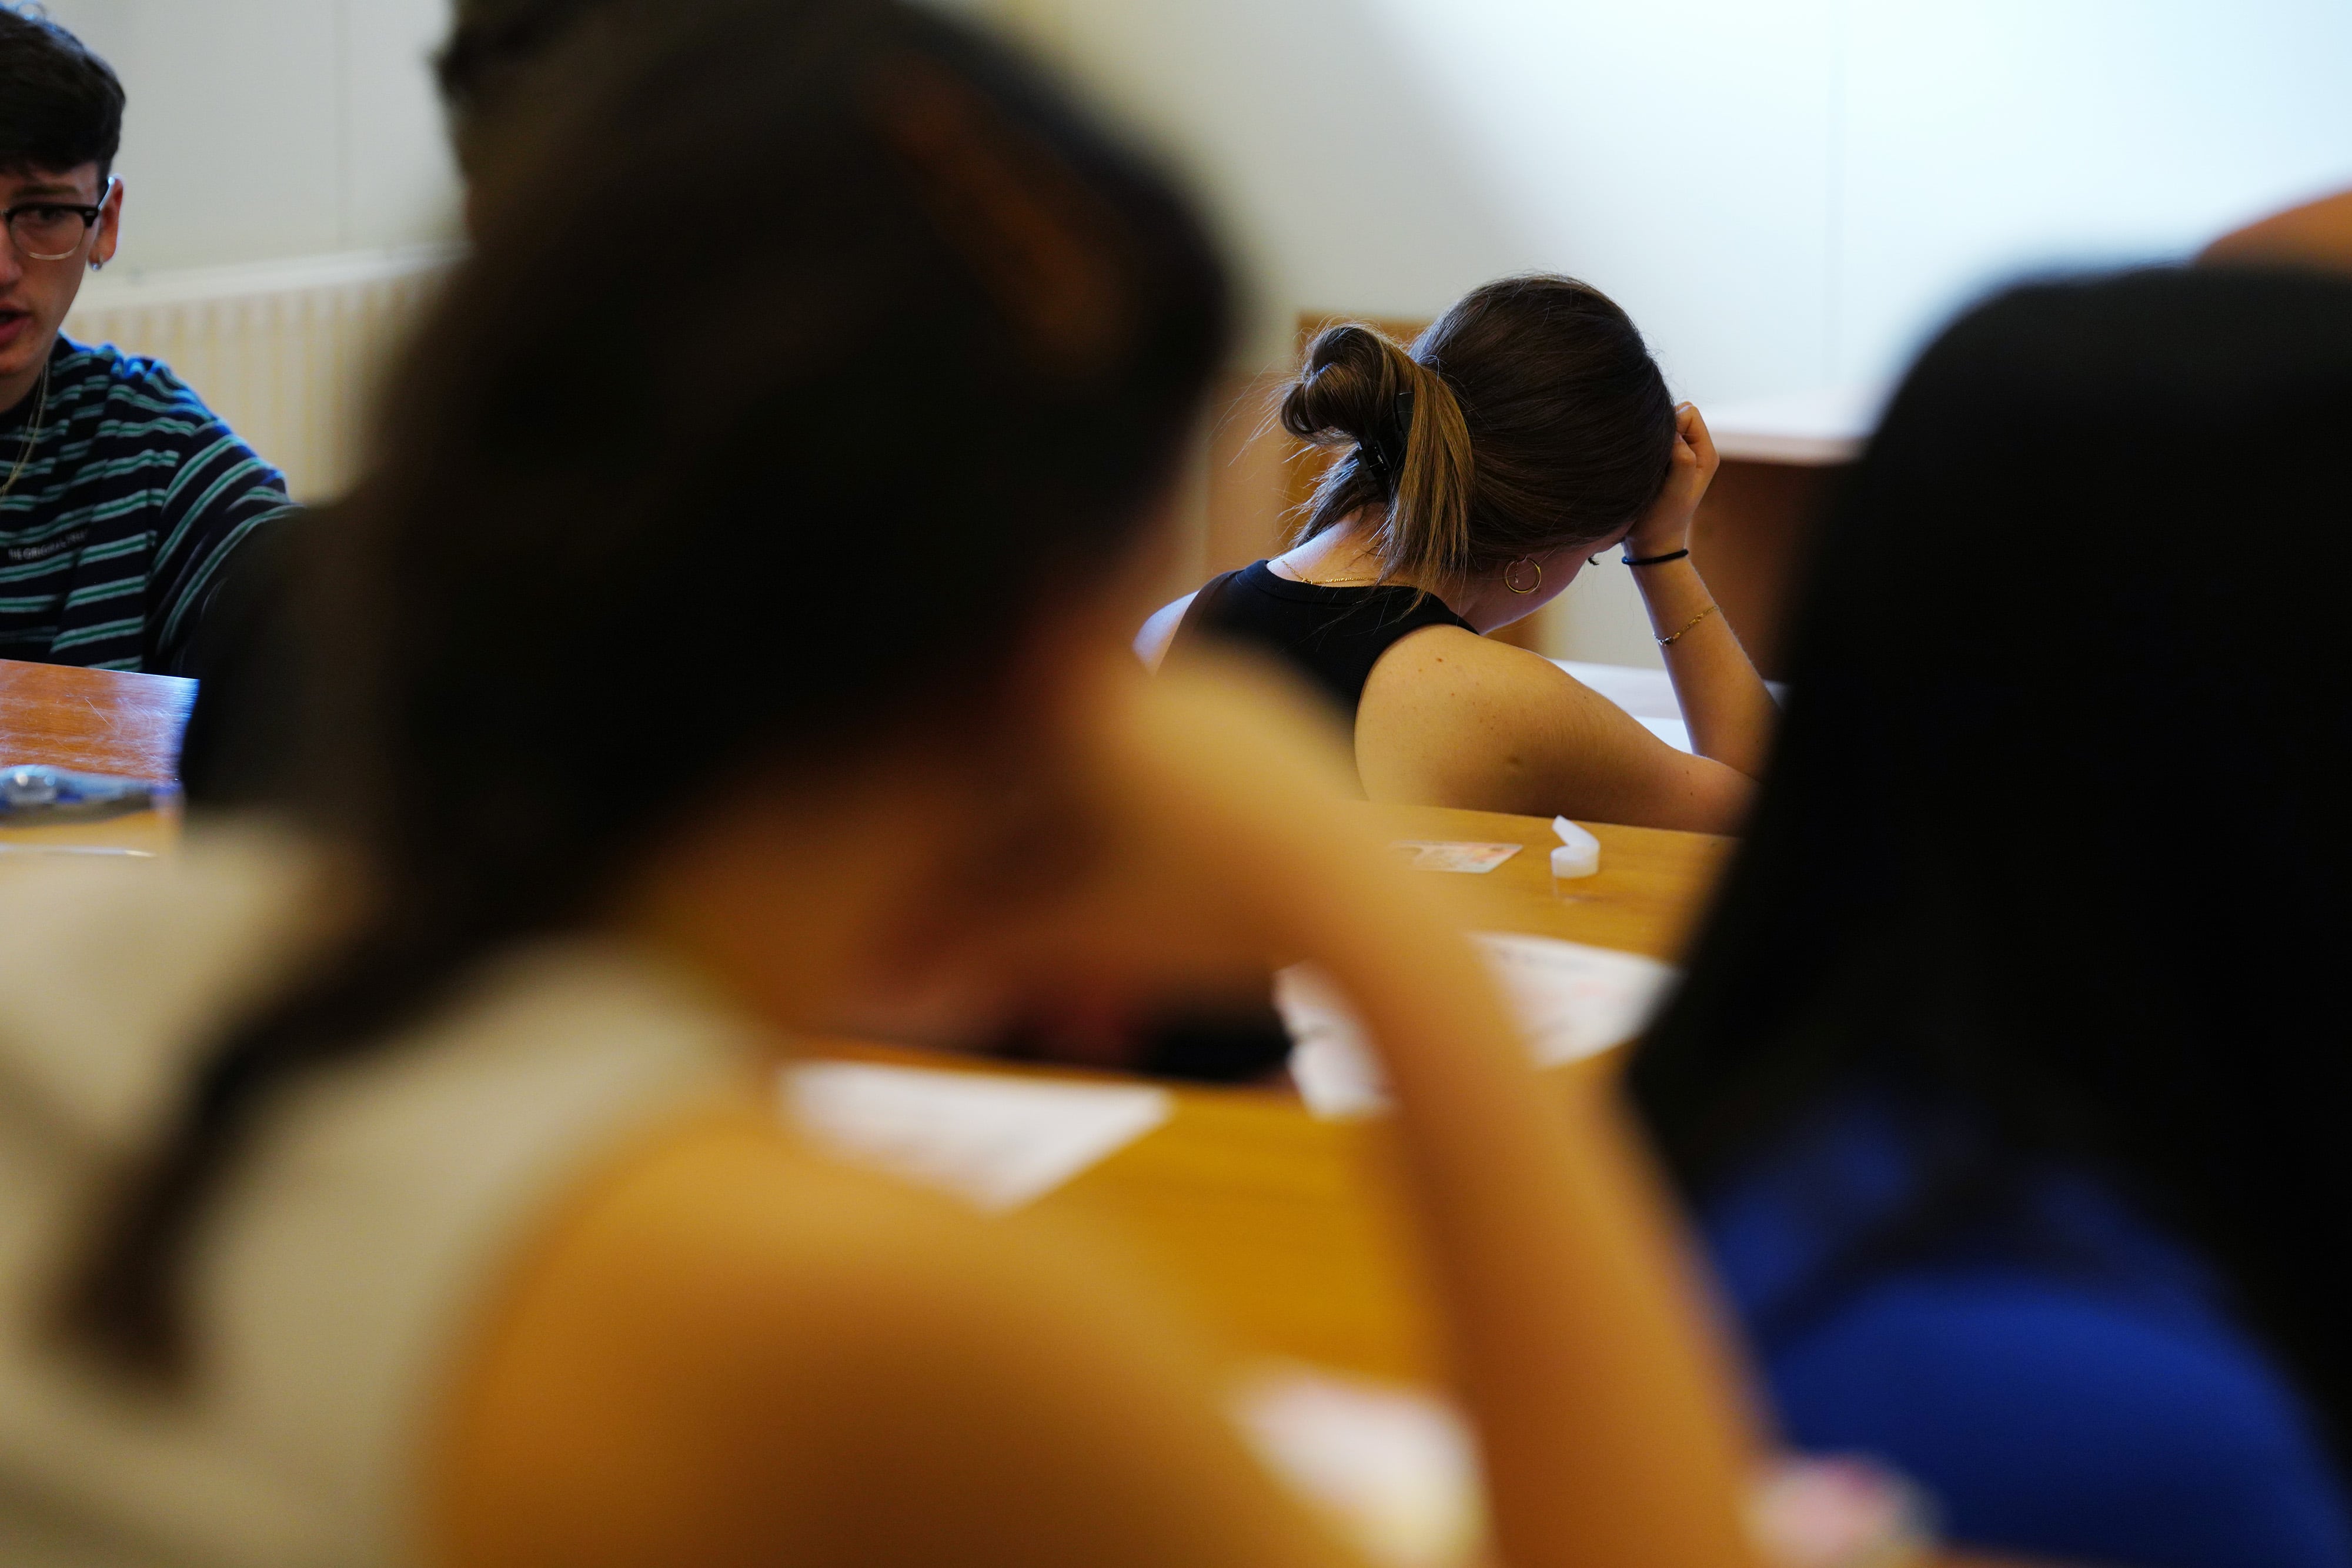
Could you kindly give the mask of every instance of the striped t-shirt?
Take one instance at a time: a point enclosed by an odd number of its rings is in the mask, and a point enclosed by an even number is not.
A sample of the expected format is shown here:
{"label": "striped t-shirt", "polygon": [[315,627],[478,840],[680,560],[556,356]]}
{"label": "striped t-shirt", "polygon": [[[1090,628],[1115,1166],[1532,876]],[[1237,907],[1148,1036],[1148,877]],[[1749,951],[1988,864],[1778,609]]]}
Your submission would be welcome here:
{"label": "striped t-shirt", "polygon": [[170,671],[195,629],[209,591],[234,548],[257,523],[289,506],[282,480],[160,361],[124,354],[110,345],[86,348],[60,336],[50,357],[47,400],[38,432],[26,444],[39,390],[0,417],[0,482],[26,458],[14,487],[0,498],[0,657],[121,670]]}

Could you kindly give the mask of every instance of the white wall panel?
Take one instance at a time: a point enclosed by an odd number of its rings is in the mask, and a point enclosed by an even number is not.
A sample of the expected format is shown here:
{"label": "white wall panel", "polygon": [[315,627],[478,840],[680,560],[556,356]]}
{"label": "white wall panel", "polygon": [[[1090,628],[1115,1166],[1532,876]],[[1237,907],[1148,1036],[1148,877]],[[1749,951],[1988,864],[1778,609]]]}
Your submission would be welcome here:
{"label": "white wall panel", "polygon": [[446,0],[50,0],[49,14],[110,60],[130,96],[120,167],[127,183],[122,267],[130,271],[173,270],[436,240],[450,234],[455,193],[423,57],[425,45],[446,27]]}
{"label": "white wall panel", "polygon": [[1832,0],[1696,0],[1667,6],[1605,0],[1371,0],[1372,7],[1475,147],[1472,165],[1488,204],[1508,214],[1527,237],[1520,255],[1492,254],[1438,285],[1432,304],[1441,304],[1481,276],[1536,265],[1581,276],[1622,303],[1646,330],[1679,392],[1706,400],[1753,396],[1825,378],[1823,270],[1829,249]]}
{"label": "white wall panel", "polygon": [[448,29],[447,0],[340,0],[344,8],[345,180],[348,199],[344,248],[396,247],[457,235],[458,226],[456,174],[427,63]]}
{"label": "white wall panel", "polygon": [[1845,51],[1840,246],[1834,262],[1832,361],[1840,380],[1891,375],[1922,338],[1973,293],[2020,272],[2057,267],[2179,257],[2245,219],[2352,180],[2352,6],[2336,0],[1852,0]]}
{"label": "white wall panel", "polygon": [[1286,351],[1297,311],[1322,308],[1381,314],[1428,314],[1459,292],[1463,281],[1537,259],[1536,230],[1498,200],[1468,129],[1403,41],[1370,24],[1361,0],[1137,0],[1123,4],[1073,3],[1051,20],[1051,40],[1079,78],[1155,136],[1194,177],[1233,242],[1250,263],[1259,290],[1252,351],[1271,359]]}
{"label": "white wall panel", "polygon": [[336,35],[341,6],[312,0],[256,0],[191,4],[157,0],[63,0],[50,13],[110,61],[130,94],[119,167],[126,184],[121,265],[135,269],[180,267],[238,259],[283,256],[338,248],[342,201],[335,124],[341,87]]}

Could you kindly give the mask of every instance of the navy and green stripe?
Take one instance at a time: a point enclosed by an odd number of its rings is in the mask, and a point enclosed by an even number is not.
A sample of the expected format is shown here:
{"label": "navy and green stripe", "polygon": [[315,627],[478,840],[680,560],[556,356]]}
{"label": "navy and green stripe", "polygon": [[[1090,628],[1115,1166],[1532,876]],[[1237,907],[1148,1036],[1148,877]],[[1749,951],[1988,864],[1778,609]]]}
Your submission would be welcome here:
{"label": "navy and green stripe", "polygon": [[[260,459],[162,362],[59,338],[51,356],[47,413],[16,486],[0,500],[0,657],[126,670],[173,670],[226,559],[253,528],[289,507],[282,476]],[[36,399],[0,414],[0,478],[17,462]]]}

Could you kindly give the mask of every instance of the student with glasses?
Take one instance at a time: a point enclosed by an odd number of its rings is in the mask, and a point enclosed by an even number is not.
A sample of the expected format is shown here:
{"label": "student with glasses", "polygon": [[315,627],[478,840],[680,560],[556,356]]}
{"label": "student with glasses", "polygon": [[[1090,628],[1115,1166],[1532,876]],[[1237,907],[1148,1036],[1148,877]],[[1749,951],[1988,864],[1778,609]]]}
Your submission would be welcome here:
{"label": "student with glasses", "polygon": [[107,265],[118,245],[124,184],[110,170],[120,140],[125,94],[111,69],[59,26],[0,5],[0,657],[114,669],[188,673],[189,648],[226,562],[246,536],[289,507],[282,479],[160,361],[67,340],[60,331],[85,275]]}

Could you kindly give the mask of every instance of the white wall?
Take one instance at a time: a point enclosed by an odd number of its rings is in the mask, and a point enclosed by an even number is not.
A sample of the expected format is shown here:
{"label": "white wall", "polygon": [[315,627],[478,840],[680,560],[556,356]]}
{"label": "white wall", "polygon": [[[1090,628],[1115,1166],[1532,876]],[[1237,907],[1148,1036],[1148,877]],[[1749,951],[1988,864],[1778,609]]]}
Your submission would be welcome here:
{"label": "white wall", "polygon": [[[1527,267],[1569,270],[1612,292],[1645,328],[1679,392],[1705,404],[1885,378],[1957,304],[1999,277],[2052,263],[2176,256],[2245,217],[2352,180],[2352,6],[2339,0],[945,0],[1024,28],[1192,172],[1255,286],[1244,369],[1278,363],[1302,308],[1426,317],[1477,281]],[[132,273],[428,242],[455,233],[456,192],[425,61],[446,26],[446,0],[50,0],[49,11],[113,61],[131,96],[121,167],[130,185],[121,268]],[[1572,589],[1563,652],[1591,658],[1654,659],[1622,572]]]}
{"label": "white wall", "polygon": [[121,268],[136,273],[427,243],[455,235],[457,191],[425,61],[446,27],[447,0],[48,0],[47,12],[110,61],[123,80],[130,101],[118,167],[127,184]]}
{"label": "white wall", "polygon": [[1482,278],[1530,265],[1571,270],[1618,296],[1650,331],[1683,391],[1714,400],[1774,395],[1890,372],[1933,322],[1993,279],[2052,263],[2178,256],[2241,219],[2352,179],[2352,5],[2321,0],[1001,0],[1004,11],[1189,167],[1260,272],[1262,344],[1301,306],[1427,315]]}
{"label": "white wall", "polygon": [[[2055,264],[2178,256],[2243,218],[2352,180],[2352,6],[2336,0],[1000,0],[997,9],[1139,123],[1192,172],[1257,275],[1253,362],[1278,360],[1300,308],[1427,317],[1479,280],[1527,267],[1573,272],[1616,296],[1645,328],[1678,392],[1707,404],[1887,378],[1957,305],[2001,277]],[[1584,658],[1654,659],[1622,572],[1571,590],[1567,652]]]}
{"label": "white wall", "polygon": [[[1253,361],[1278,359],[1300,308],[1427,316],[1477,280],[1527,266],[1575,271],[1619,297],[1649,331],[1680,391],[1706,402],[1769,395],[1885,375],[1954,304],[2001,275],[2058,260],[2176,255],[2242,218],[2352,178],[2352,6],[2334,0],[957,0],[961,9],[1010,16],[1190,168],[1255,277]],[[426,242],[453,235],[456,191],[425,61],[446,25],[446,0],[50,0],[49,11],[112,61],[131,95],[121,167],[131,186],[123,267],[164,269]]]}
{"label": "white wall", "polygon": [[[957,0],[961,9],[1010,15],[1193,172],[1258,284],[1252,357],[1278,358],[1300,308],[1426,316],[1481,278],[1527,266],[1575,271],[1621,298],[1651,333],[1680,391],[1707,401],[1769,395],[1886,374],[1954,304],[2001,275],[2058,260],[2177,255],[2222,226],[2352,177],[2352,7],[2336,0]],[[446,0],[49,0],[49,12],[113,62],[131,95],[121,166],[131,185],[124,267],[165,269],[427,242],[453,235],[456,189],[425,62],[446,26]]]}
{"label": "white wall", "polygon": [[1830,365],[1841,380],[1888,372],[1951,306],[2000,278],[2034,267],[2183,256],[2214,235],[2269,211],[2352,182],[2352,7],[2336,0],[1972,0],[1963,5],[1853,1],[1843,40],[1843,131],[1832,164],[1840,187]]}

